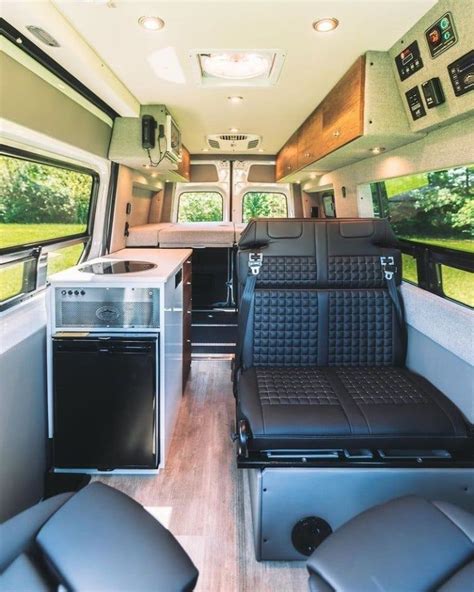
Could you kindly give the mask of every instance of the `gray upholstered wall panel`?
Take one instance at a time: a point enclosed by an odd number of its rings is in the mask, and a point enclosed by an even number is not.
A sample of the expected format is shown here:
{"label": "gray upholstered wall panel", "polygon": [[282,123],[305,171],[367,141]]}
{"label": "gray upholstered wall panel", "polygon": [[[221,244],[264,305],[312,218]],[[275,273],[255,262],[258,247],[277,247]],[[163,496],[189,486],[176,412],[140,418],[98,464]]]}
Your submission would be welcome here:
{"label": "gray upholstered wall panel", "polygon": [[43,494],[44,480],[46,468],[47,428],[46,377],[45,328],[41,328],[0,355],[0,484],[0,522],[36,503]]}
{"label": "gray upholstered wall panel", "polygon": [[474,373],[473,366],[437,343],[419,331],[409,326],[408,331],[408,345],[407,366],[412,370],[422,375],[429,380],[456,404],[470,422],[474,423]]}
{"label": "gray upholstered wall panel", "polygon": [[111,128],[103,121],[68,97],[62,92],[4,53],[0,51],[0,68],[3,80],[8,81],[2,88],[1,117],[30,129],[67,143],[102,157],[107,157],[109,143],[111,135]]}

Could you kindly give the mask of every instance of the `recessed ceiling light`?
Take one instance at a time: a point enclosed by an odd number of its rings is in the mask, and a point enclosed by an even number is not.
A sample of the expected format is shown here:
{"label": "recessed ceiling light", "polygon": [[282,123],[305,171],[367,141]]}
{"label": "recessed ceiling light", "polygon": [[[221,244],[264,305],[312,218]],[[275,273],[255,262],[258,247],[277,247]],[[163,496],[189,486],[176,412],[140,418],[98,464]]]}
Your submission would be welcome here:
{"label": "recessed ceiling light", "polygon": [[165,25],[164,21],[160,18],[155,16],[143,16],[138,19],[138,23],[144,28],[151,31],[156,31],[162,29]]}
{"label": "recessed ceiling light", "polygon": [[316,20],[313,24],[313,28],[318,32],[328,32],[334,30],[339,24],[339,20],[333,17],[327,17],[329,18],[324,18]]}
{"label": "recessed ceiling light", "polygon": [[258,151],[258,152],[263,153],[264,151],[264,149],[263,148],[259,148]]}
{"label": "recessed ceiling light", "polygon": [[386,150],[385,147],[379,146],[378,146],[371,149],[369,150],[373,153],[371,154],[377,155],[385,151]]}
{"label": "recessed ceiling light", "polygon": [[243,97],[241,96],[229,96],[228,99],[231,103],[236,104],[240,103],[243,101]]}
{"label": "recessed ceiling light", "polygon": [[204,148],[203,147],[202,152],[207,152],[210,150],[208,148]]}
{"label": "recessed ceiling light", "polygon": [[310,179],[314,180],[315,178],[316,180],[317,174],[315,173],[311,173],[310,175]]}
{"label": "recessed ceiling light", "polygon": [[269,55],[264,53],[228,52],[214,53],[201,55],[201,62],[204,73],[218,78],[231,79],[250,79],[258,77],[270,71],[272,65],[271,60]]}
{"label": "recessed ceiling light", "polygon": [[229,127],[229,132],[234,133],[238,133],[239,131],[239,129],[234,127],[230,128]]}

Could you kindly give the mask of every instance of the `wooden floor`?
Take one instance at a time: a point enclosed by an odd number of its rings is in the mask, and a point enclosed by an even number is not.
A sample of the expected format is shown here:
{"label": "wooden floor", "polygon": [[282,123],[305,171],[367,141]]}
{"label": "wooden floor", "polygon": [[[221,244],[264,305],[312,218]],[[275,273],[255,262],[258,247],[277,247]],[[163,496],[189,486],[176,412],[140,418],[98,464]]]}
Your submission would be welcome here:
{"label": "wooden floor", "polygon": [[254,557],[249,499],[244,471],[236,469],[235,448],[230,436],[233,428],[234,404],[230,380],[230,361],[193,360],[192,369],[173,439],[167,468],[157,476],[112,476],[100,477],[100,480],[121,490],[149,508],[178,539],[199,569],[200,574],[196,590],[204,592],[287,592],[308,590],[307,575],[303,562],[257,562]]}

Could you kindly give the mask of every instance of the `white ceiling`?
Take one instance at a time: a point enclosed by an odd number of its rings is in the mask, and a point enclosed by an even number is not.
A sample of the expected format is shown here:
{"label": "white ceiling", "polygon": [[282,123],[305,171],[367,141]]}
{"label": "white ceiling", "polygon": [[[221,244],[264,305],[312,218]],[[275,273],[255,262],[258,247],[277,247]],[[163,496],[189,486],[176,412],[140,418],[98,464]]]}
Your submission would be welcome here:
{"label": "white ceiling", "polygon": [[[158,1],[114,0],[115,8],[85,0],[23,1],[3,1],[3,17],[23,33],[31,37],[24,27],[28,24],[40,25],[60,41],[62,48],[41,47],[124,116],[136,113],[139,104],[166,104],[182,128],[184,142],[193,154],[205,147],[205,135],[226,132],[231,128],[262,135],[265,153],[274,154],[322,99],[358,56],[369,50],[386,51],[424,14],[435,4],[436,0],[164,0]],[[266,88],[203,88],[196,83],[189,54],[193,49],[281,49],[287,54],[279,81],[275,86]],[[175,53],[182,72],[181,82],[169,82],[157,77],[148,58],[159,49],[169,55]],[[312,28],[312,21],[325,16],[338,17],[340,25],[334,33],[318,34]],[[165,28],[156,32],[146,31],[136,23],[141,15],[157,15],[165,21]],[[244,97],[244,103],[233,105],[226,98],[236,94]]]}

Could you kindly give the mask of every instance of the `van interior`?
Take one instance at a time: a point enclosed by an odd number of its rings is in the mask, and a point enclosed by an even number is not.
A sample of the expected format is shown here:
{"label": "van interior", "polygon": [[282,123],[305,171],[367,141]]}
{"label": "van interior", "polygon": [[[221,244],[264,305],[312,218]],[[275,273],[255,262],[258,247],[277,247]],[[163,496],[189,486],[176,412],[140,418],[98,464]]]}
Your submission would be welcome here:
{"label": "van interior", "polygon": [[0,588],[5,591],[216,592],[474,592],[474,3],[470,0],[6,0],[2,1],[0,69]]}

